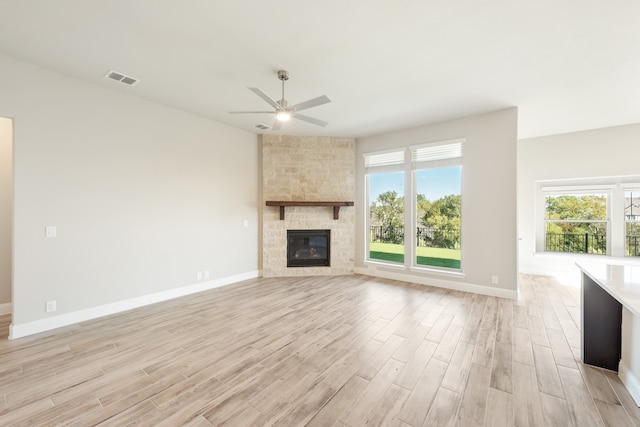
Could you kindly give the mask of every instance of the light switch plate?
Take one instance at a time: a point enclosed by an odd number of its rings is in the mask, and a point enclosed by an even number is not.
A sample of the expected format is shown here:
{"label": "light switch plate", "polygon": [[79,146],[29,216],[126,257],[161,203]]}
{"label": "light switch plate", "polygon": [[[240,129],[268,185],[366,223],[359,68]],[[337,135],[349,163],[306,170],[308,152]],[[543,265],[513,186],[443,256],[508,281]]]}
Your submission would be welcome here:
{"label": "light switch plate", "polygon": [[55,226],[46,226],[45,229],[45,234],[47,238],[54,237],[58,236],[57,235],[57,227]]}
{"label": "light switch plate", "polygon": [[46,306],[45,308],[46,312],[55,312],[57,309],[57,302],[54,300],[50,301],[48,301],[46,302]]}

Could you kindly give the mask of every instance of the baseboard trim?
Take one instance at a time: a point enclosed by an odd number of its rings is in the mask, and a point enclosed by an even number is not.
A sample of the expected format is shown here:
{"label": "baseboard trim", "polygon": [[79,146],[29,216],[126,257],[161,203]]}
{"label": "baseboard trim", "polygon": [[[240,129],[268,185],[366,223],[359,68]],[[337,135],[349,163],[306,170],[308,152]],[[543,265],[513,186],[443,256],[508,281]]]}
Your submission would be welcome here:
{"label": "baseboard trim", "polygon": [[516,300],[518,296],[517,290],[502,289],[481,285],[464,282],[455,281],[429,277],[420,277],[412,275],[375,269],[356,267],[354,273],[394,280],[431,286],[491,296],[512,299]]}
{"label": "baseboard trim", "polygon": [[631,395],[634,400],[636,405],[640,407],[640,382],[631,370],[620,360],[619,367],[619,371],[618,373],[619,377]]}
{"label": "baseboard trim", "polygon": [[10,324],[9,339],[15,339],[78,323],[148,305],[208,290],[259,277],[259,270],[249,272],[182,287],[108,304],[68,313],[58,315],[20,324]]}
{"label": "baseboard trim", "polygon": [[12,303],[3,303],[5,304],[0,304],[0,315],[12,314]]}

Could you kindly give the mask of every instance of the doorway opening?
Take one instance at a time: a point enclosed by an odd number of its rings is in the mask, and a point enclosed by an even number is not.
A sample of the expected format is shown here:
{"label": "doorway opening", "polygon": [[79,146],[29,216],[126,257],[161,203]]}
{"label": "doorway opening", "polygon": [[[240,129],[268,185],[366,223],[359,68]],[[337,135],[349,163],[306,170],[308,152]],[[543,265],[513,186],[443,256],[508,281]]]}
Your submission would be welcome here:
{"label": "doorway opening", "polygon": [[1,336],[8,336],[9,324],[11,320],[8,315],[12,313],[12,293],[13,235],[13,120],[5,117],[0,117],[0,332]]}

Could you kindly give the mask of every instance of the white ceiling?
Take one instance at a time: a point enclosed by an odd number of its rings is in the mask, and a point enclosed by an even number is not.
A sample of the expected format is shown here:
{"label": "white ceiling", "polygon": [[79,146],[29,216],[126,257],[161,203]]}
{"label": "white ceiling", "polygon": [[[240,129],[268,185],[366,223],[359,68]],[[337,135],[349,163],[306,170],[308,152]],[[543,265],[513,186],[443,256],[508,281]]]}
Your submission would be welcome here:
{"label": "white ceiling", "polygon": [[[286,99],[294,104],[326,93],[333,102],[308,110],[304,113],[330,123],[324,128],[296,120],[285,124],[281,132],[286,134],[360,137],[515,106],[519,107],[519,138],[640,122],[640,2],[636,0],[392,0],[247,0],[55,0],[0,0],[0,52],[51,68],[70,75],[258,133],[255,123],[273,124],[271,115],[229,115],[232,110],[269,110],[269,106],[246,87],[259,87],[277,101],[281,92],[276,70],[287,69],[291,77],[286,86]],[[132,88],[102,77],[110,68],[142,80]]]}

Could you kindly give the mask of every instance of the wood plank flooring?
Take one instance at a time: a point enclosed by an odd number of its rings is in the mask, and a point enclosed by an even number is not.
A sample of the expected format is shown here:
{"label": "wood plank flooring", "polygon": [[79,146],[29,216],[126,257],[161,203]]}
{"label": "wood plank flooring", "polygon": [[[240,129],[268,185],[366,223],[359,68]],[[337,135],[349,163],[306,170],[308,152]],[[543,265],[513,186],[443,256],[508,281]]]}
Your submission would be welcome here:
{"label": "wood plank flooring", "polygon": [[[76,426],[181,426],[229,425],[234,426],[444,426],[640,426],[640,412],[616,375],[580,363],[579,289],[562,286],[550,277],[522,276],[521,300],[515,301],[355,275],[335,277],[256,279],[17,340],[0,339],[0,425],[31,426],[69,425]],[[7,336],[10,316],[0,316],[0,336]]]}

